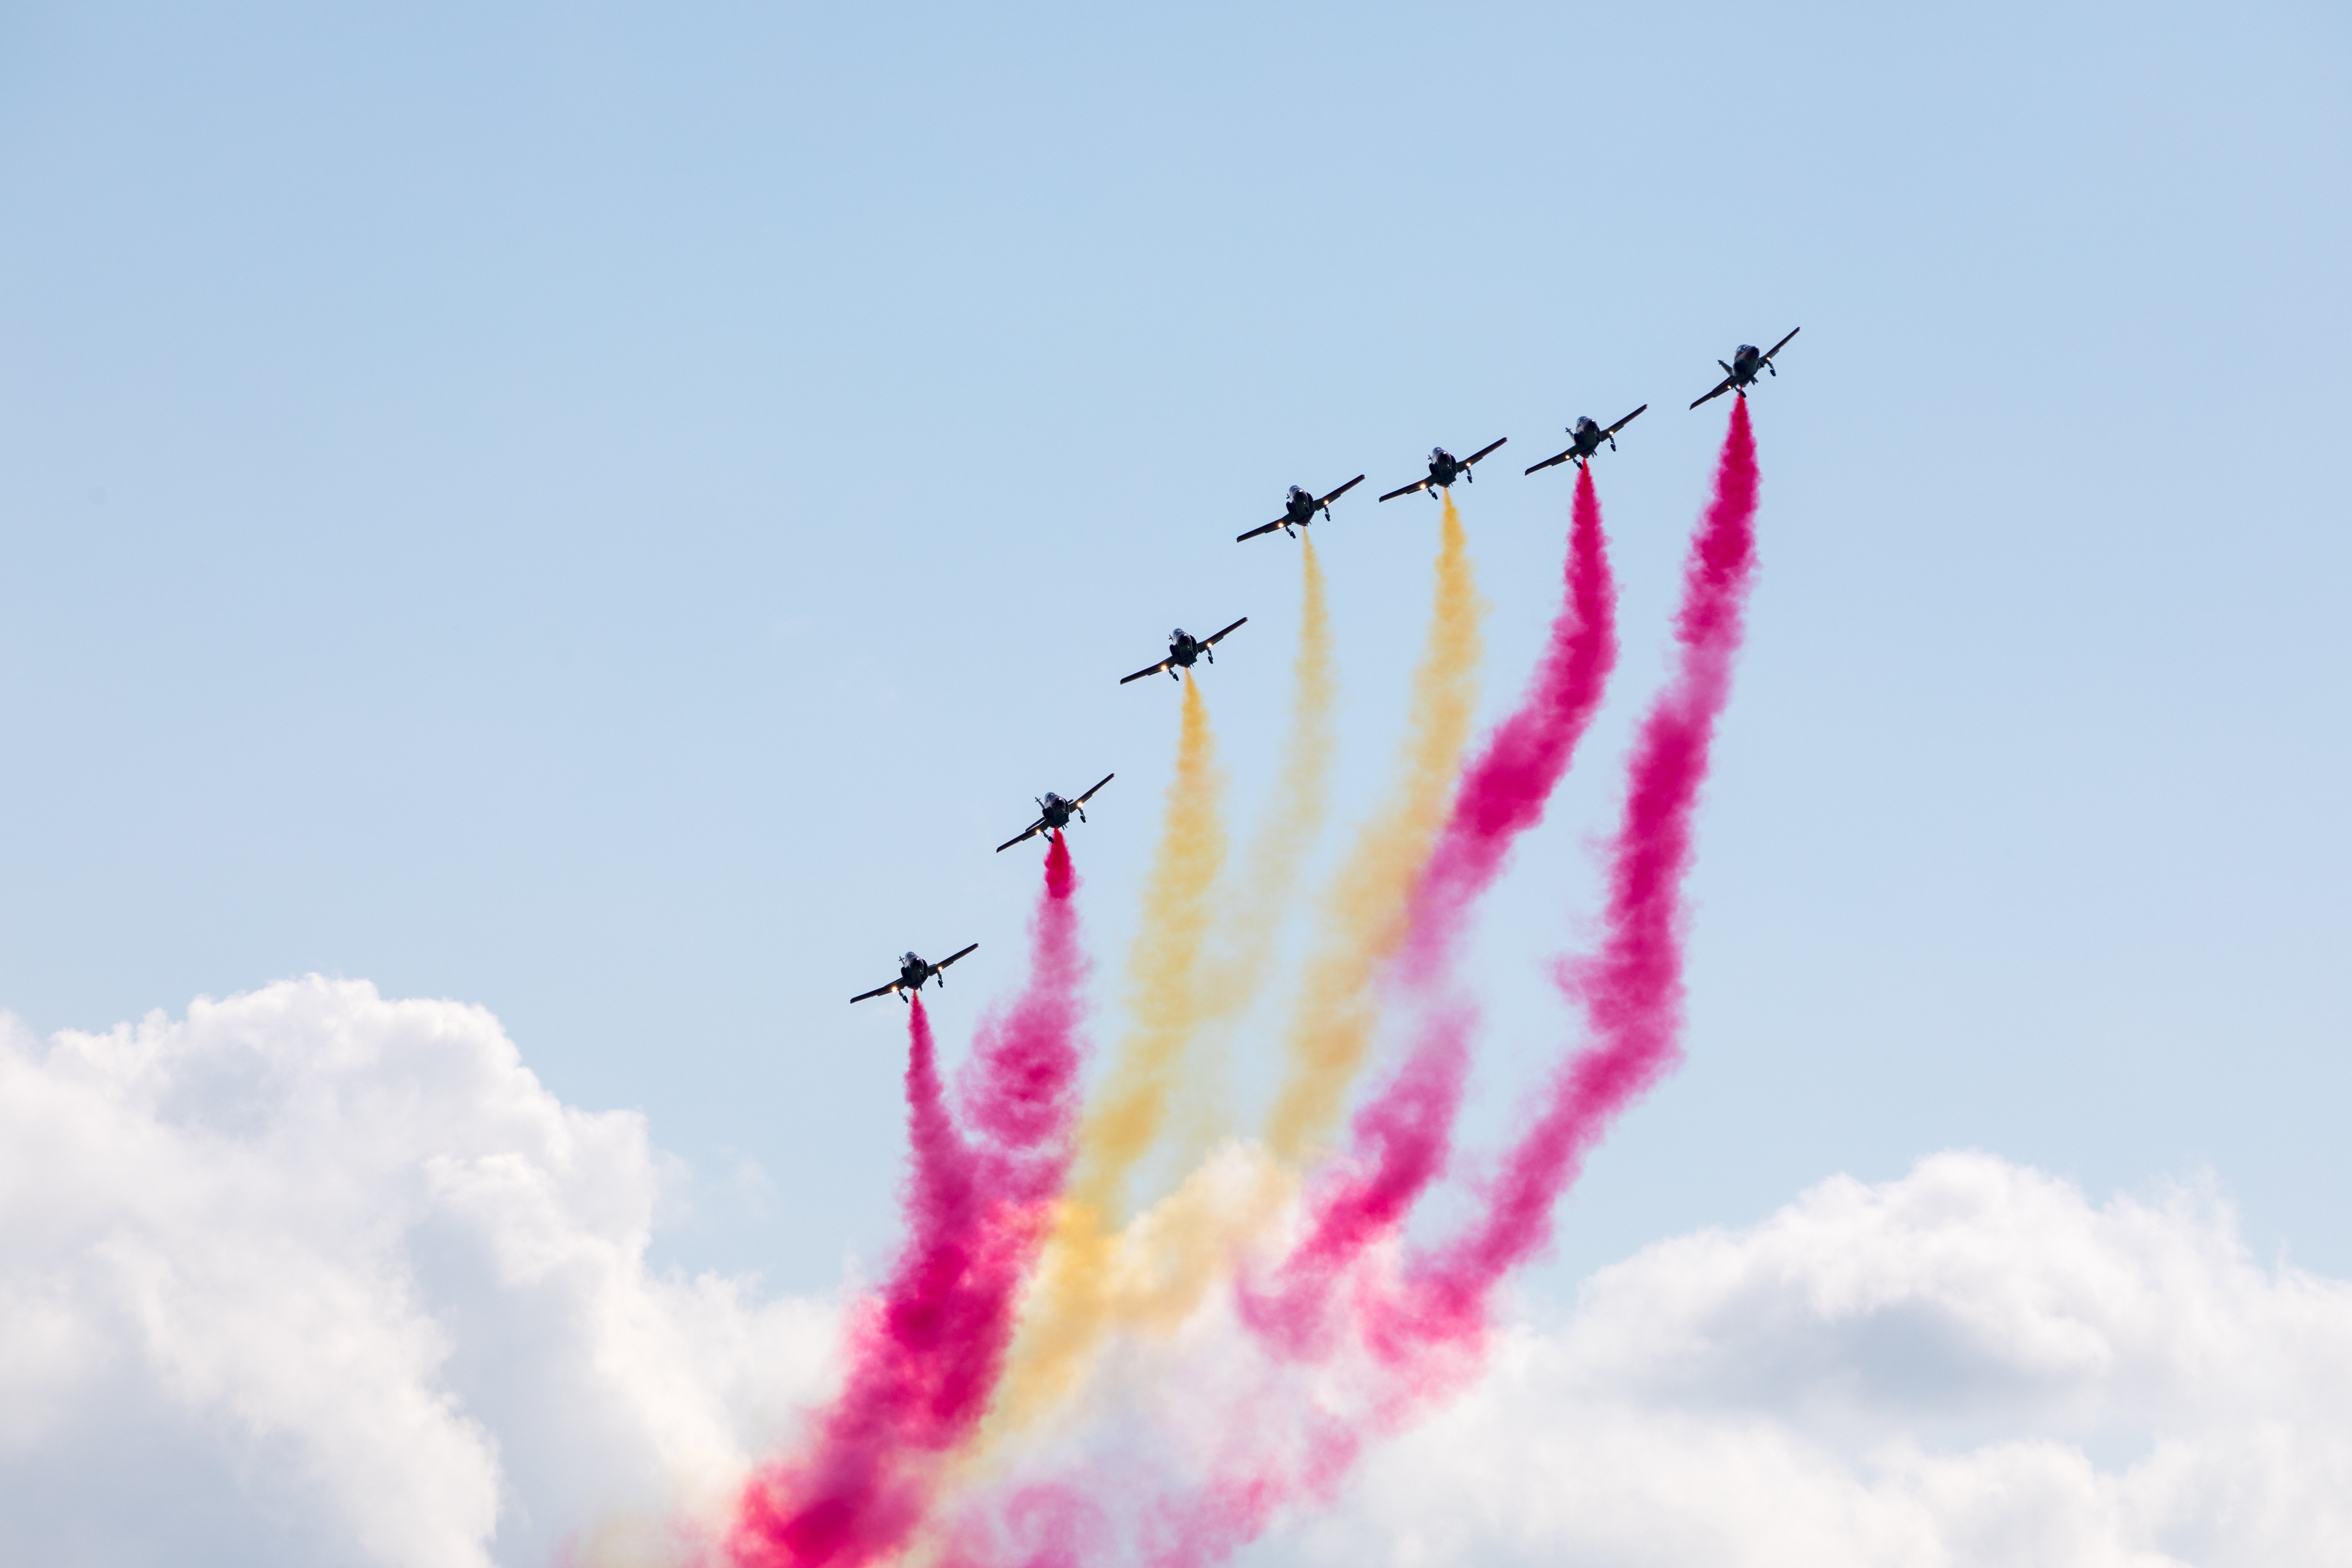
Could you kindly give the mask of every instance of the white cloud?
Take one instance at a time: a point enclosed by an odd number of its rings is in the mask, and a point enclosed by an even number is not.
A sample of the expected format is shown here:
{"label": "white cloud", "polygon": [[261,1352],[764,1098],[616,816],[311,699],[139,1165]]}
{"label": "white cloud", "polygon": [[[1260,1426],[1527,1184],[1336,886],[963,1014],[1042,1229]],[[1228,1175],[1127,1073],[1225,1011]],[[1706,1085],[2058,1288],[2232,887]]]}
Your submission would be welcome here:
{"label": "white cloud", "polygon": [[643,1263],[663,1177],[639,1117],[563,1107],[536,1080],[488,1013],[451,1003],[383,1001],[370,985],[310,978],[99,1035],[62,1034],[44,1047],[6,1020],[0,1035],[0,1562],[167,1561],[430,1565],[541,1563],[572,1531],[710,1495],[819,1392],[831,1318],[811,1302],[758,1302],[735,1280],[653,1277]]}
{"label": "white cloud", "polygon": [[[369,985],[309,979],[110,1031],[38,1041],[0,1018],[0,1563],[540,1566],[567,1540],[596,1568],[664,1561],[664,1510],[709,1505],[822,1394],[833,1320],[823,1304],[762,1299],[744,1281],[650,1275],[644,1261],[667,1175],[636,1116],[566,1108],[537,1082],[488,1014],[446,1002],[383,1002]],[[1942,1154],[1884,1186],[1832,1179],[1755,1228],[1669,1239],[1593,1278],[1562,1327],[1505,1334],[1493,1372],[1465,1395],[1372,1457],[1333,1511],[1263,1551],[1339,1563],[1582,1563],[1596,1568],[2285,1568],[2352,1563],[2352,1287],[2251,1260],[2220,1204],[2193,1191],[2095,1205],[2067,1184],[1983,1155]],[[1113,1399],[1188,1452],[1233,1441],[1195,1430],[1142,1354]],[[1246,1403],[1245,1364],[1192,1363]]]}
{"label": "white cloud", "polygon": [[1983,1154],[1947,1153],[1882,1186],[1831,1179],[1750,1231],[1702,1233],[1661,1243],[1591,1279],[1572,1318],[1557,1332],[1514,1331],[1479,1389],[1372,1458],[1335,1516],[1301,1531],[1298,1545],[1313,1560],[1358,1563],[1853,1568],[2289,1568],[2352,1563],[2352,1286],[2252,1261],[2218,1202],[2189,1191],[2095,1206],[2071,1185]]}

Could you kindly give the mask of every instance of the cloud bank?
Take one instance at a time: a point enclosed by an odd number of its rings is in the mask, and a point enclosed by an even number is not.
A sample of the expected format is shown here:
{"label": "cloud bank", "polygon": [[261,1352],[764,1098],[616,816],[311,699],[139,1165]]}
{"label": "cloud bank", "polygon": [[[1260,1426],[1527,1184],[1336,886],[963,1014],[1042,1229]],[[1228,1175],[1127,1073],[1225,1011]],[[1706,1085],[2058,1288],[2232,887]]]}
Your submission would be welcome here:
{"label": "cloud bank", "polygon": [[[665,1172],[638,1117],[564,1107],[535,1079],[489,1014],[449,1002],[385,1002],[367,984],[309,978],[112,1030],[38,1039],[0,1018],[0,1562],[473,1566],[677,1561],[665,1521],[699,1517],[828,1392],[833,1304],[763,1296],[751,1280],[655,1275],[645,1265]],[[2225,1205],[2195,1190],[2095,1204],[2067,1184],[1984,1154],[1950,1153],[1883,1185],[1830,1179],[1754,1228],[1668,1239],[1592,1278],[1564,1323],[1512,1330],[1478,1385],[1369,1459],[1327,1515],[1299,1517],[1266,1551],[1328,1563],[1983,1568],[2336,1565],[2352,1557],[2352,1286],[2252,1259]]]}
{"label": "cloud bank", "polygon": [[383,1001],[370,984],[311,977],[95,1035],[64,1032],[43,1047],[8,1019],[0,1040],[0,1561],[433,1565],[543,1563],[572,1534],[667,1515],[739,1477],[753,1447],[785,1436],[798,1409],[822,1394],[831,1313],[815,1302],[755,1300],[740,1281],[654,1277],[645,1265],[662,1173],[638,1116],[564,1107],[541,1085],[488,1012],[447,1002]]}
{"label": "cloud bank", "polygon": [[1573,1315],[1558,1332],[1515,1331],[1478,1390],[1372,1459],[1339,1515],[1303,1532],[1311,1559],[1354,1563],[1846,1568],[2279,1568],[2352,1560],[2352,1286],[2251,1259],[2224,1205],[2191,1190],[2094,1205],[2073,1185],[1981,1153],[1943,1153],[1883,1186],[1830,1179],[1750,1231],[1702,1233],[1659,1243],[1588,1281]]}

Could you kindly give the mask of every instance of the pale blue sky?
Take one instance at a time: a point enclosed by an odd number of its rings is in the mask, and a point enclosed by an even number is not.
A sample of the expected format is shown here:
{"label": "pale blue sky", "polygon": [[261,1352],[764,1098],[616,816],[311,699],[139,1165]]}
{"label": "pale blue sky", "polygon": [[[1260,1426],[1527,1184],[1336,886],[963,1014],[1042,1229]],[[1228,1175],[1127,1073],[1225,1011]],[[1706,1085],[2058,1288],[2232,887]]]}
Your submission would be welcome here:
{"label": "pale blue sky", "polygon": [[1278,743],[1296,600],[1295,545],[1231,542],[1299,483],[1371,476],[1324,529],[1345,665],[1345,793],[1359,810],[1381,787],[1425,604],[1434,508],[1371,502],[1433,445],[1513,441],[1463,501],[1489,596],[1489,709],[1514,691],[1549,616],[1569,482],[1517,477],[1575,416],[1653,406],[1598,471],[1626,592],[1627,660],[1581,767],[1492,909],[1476,960],[1496,1026],[1479,1131],[1562,1038],[1540,967],[1591,902],[1586,837],[1610,820],[1627,717],[1657,676],[1664,609],[1722,415],[1683,411],[1734,343],[1805,329],[1756,405],[1766,489],[1755,625],[1702,830],[1690,1065],[1621,1129],[1574,1203],[1550,1286],[1659,1234],[1754,1218],[1831,1171],[1885,1178],[1932,1149],[1971,1144],[2109,1188],[2211,1169],[2261,1246],[2352,1273],[2347,689],[2347,19],[2333,6],[1183,8],[184,6],[87,4],[0,12],[0,1003],[38,1027],[94,1026],[314,969],[490,1006],[567,1100],[640,1108],[698,1183],[666,1256],[819,1288],[892,1234],[898,1010],[843,1005],[903,948],[984,943],[945,997],[951,1035],[1014,977],[1034,858],[990,855],[1042,792],[1120,773],[1076,841],[1105,980],[1131,926],[1175,721],[1172,688],[1116,688],[1169,628],[1250,616],[1208,682],[1244,827]]}

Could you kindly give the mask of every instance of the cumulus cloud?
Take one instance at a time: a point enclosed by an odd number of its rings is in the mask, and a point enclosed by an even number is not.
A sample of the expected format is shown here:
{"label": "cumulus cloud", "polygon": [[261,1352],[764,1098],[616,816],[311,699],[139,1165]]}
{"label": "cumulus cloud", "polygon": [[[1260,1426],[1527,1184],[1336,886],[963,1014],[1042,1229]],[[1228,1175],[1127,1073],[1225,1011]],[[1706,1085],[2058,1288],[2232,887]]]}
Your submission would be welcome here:
{"label": "cumulus cloud", "polygon": [[[310,978],[112,1030],[38,1040],[0,1017],[0,1563],[540,1568],[563,1552],[584,1568],[684,1561],[667,1521],[711,1510],[826,1391],[833,1307],[763,1297],[751,1281],[654,1274],[644,1262],[668,1173],[635,1115],[565,1107],[537,1081],[487,1012],[446,1002],[385,1002],[369,985]],[[2352,1560],[2352,1287],[2252,1259],[2218,1199],[2194,1189],[2095,1204],[2067,1184],[1982,1154],[1939,1154],[1887,1184],[1831,1179],[1753,1229],[1675,1237],[1595,1276],[1559,1328],[1506,1332],[1489,1374],[1414,1429],[1371,1453],[1334,1508],[1260,1551],[1334,1564],[1578,1563],[1601,1568],[2295,1568]],[[1232,1436],[1195,1431],[1143,1356],[1112,1399],[1160,1443],[1211,1453]],[[1042,1461],[1075,1430],[1008,1459]]]}
{"label": "cumulus cloud", "polygon": [[310,978],[94,1035],[67,1032],[44,1044],[0,1019],[0,1562],[192,1562],[453,1567],[542,1563],[577,1531],[628,1539],[615,1521],[660,1519],[718,1493],[822,1391],[831,1314],[816,1302],[760,1300],[739,1280],[656,1277],[644,1264],[664,1173],[639,1117],[564,1107],[538,1082],[488,1013],[447,1002],[383,1001],[369,984]]}
{"label": "cumulus cloud", "polygon": [[1454,1563],[1811,1568],[2288,1568],[2352,1560],[2352,1286],[2251,1259],[2224,1205],[2195,1190],[2095,1205],[2070,1184],[1984,1154],[1946,1153],[1881,1186],[1831,1179],[1750,1231],[1707,1232],[1663,1242],[1595,1276],[1559,1331],[1508,1334],[1492,1373],[1471,1394],[1372,1458],[1335,1515],[1301,1531],[1297,1547],[1315,1561],[1421,1565]]}

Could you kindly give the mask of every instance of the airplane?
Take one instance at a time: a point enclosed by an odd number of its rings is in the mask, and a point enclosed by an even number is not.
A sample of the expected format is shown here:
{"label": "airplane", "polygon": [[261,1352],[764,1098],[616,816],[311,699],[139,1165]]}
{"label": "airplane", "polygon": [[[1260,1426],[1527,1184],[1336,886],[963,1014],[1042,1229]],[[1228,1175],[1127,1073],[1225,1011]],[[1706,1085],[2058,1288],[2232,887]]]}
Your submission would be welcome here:
{"label": "airplane", "polygon": [[1440,489],[1449,489],[1458,477],[1466,481],[1473,478],[1470,470],[1474,465],[1506,443],[1506,437],[1497,440],[1464,459],[1457,459],[1443,447],[1433,448],[1428,460],[1429,475],[1425,479],[1400,488],[1378,498],[1382,501],[1423,490],[1435,491]]}
{"label": "airplane", "polygon": [[911,995],[935,976],[944,987],[943,971],[962,957],[976,950],[978,943],[972,943],[937,963],[929,963],[911,950],[901,957],[899,979],[881,987],[852,997],[852,1004],[894,993],[901,994],[902,1001],[911,1002]]}
{"label": "airplane", "polygon": [[1693,409],[1729,390],[1736,391],[1743,400],[1759,370],[1769,369],[1777,378],[1777,369],[1771,363],[1776,355],[1799,331],[1793,330],[1769,351],[1759,353],[1754,345],[1744,344],[1738,346],[1733,362],[1717,361],[1727,374],[1716,387],[1689,405]]}
{"label": "airplane", "polygon": [[1015,837],[997,847],[999,853],[1041,832],[1057,832],[1065,828],[1074,812],[1081,822],[1086,819],[1082,805],[1114,778],[1108,775],[1076,799],[1066,799],[1051,791],[1036,802],[1042,810],[1039,819]]}
{"label": "airplane", "polygon": [[1589,416],[1580,416],[1570,432],[1574,439],[1570,448],[1528,468],[1524,472],[1528,475],[1571,459],[1580,468],[1596,453],[1601,442],[1606,440],[1612,451],[1617,450],[1614,436],[1647,409],[1644,404],[1610,426],[1603,428]]}
{"label": "airplane", "polygon": [[1319,498],[1313,497],[1304,488],[1294,485],[1289,488],[1285,517],[1236,536],[1236,542],[1243,542],[1280,528],[1296,538],[1296,529],[1307,526],[1319,509],[1328,519],[1330,503],[1361,482],[1366,476],[1360,474],[1334,490]]}
{"label": "airplane", "polygon": [[1213,645],[1246,623],[1247,617],[1243,617],[1206,638],[1195,639],[1180,627],[1171,632],[1169,657],[1159,663],[1120,679],[1119,684],[1124,684],[1165,671],[1174,679],[1181,679],[1175,671],[1178,667],[1190,668],[1198,658],[1205,656],[1213,664]]}

